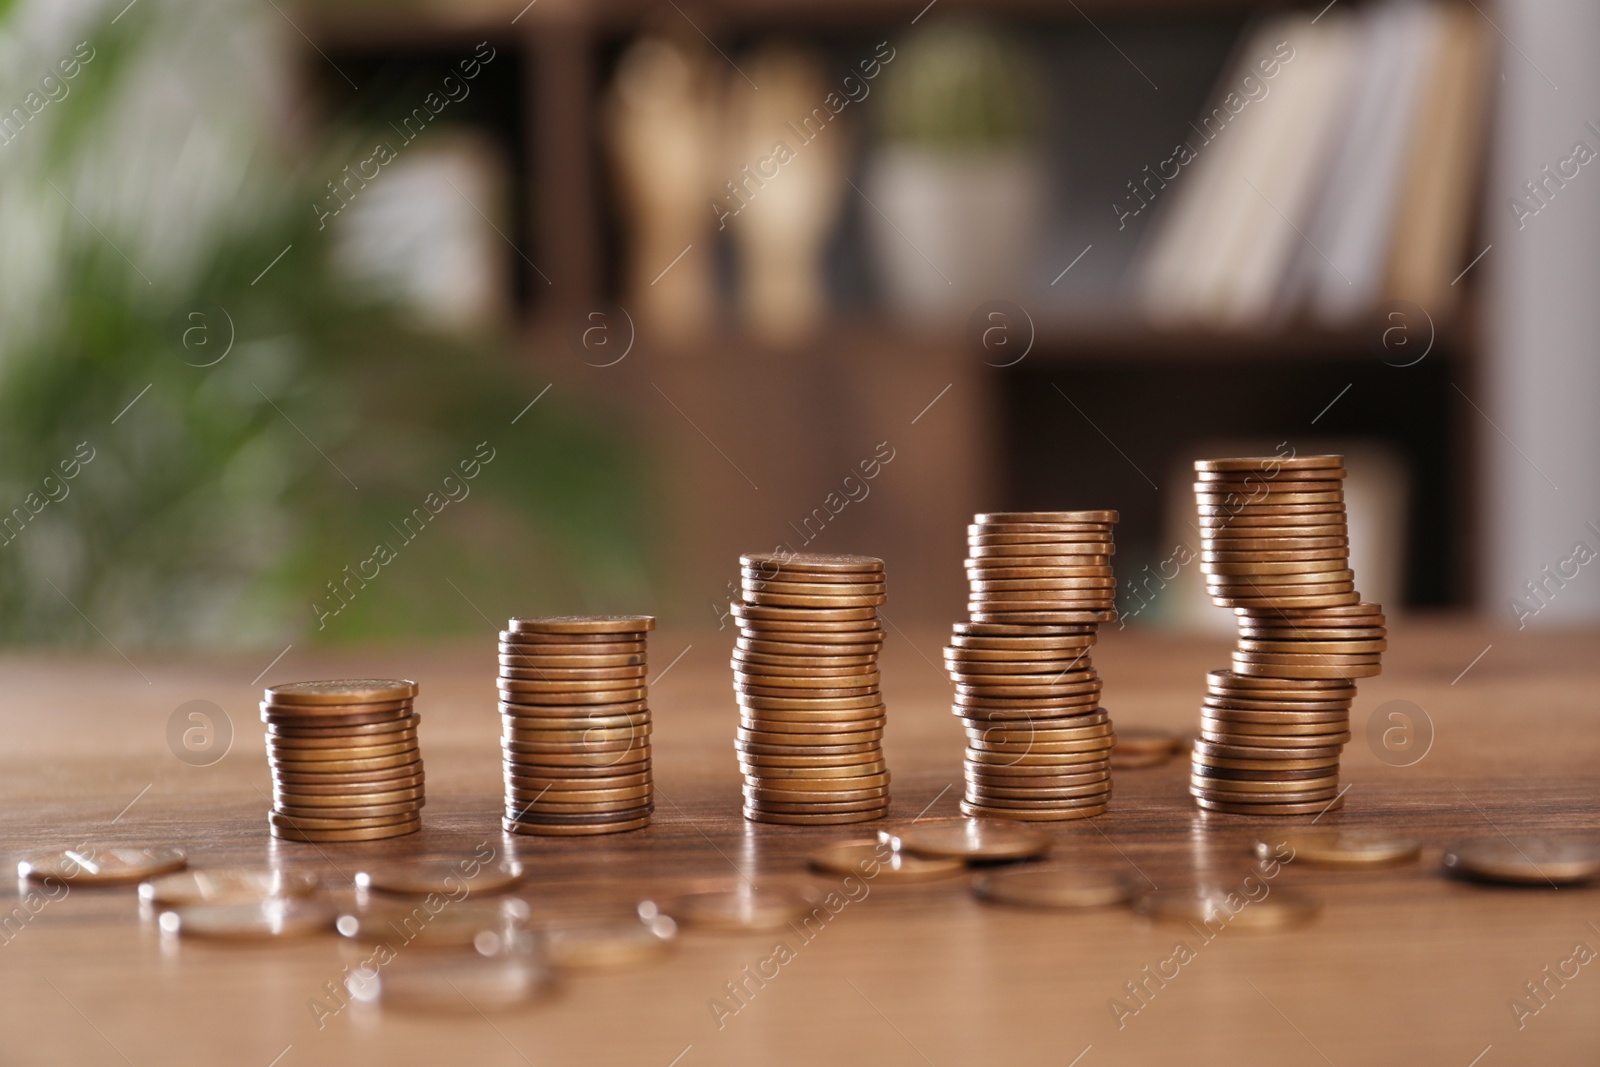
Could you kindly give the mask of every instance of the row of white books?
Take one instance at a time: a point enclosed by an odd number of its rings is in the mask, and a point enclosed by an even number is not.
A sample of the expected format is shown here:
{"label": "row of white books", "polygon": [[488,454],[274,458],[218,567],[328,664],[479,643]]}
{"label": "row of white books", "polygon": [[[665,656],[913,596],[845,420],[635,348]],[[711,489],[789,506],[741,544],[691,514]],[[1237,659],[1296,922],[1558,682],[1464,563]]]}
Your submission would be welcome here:
{"label": "row of white books", "polygon": [[1384,0],[1356,10],[1273,15],[1247,32],[1211,99],[1171,158],[1147,169],[1134,193],[1164,202],[1133,269],[1138,302],[1153,320],[1233,329],[1278,325],[1300,317],[1330,329],[1351,325],[1392,299],[1412,300],[1436,319],[1448,315],[1461,290],[1451,283],[1466,264],[1487,123],[1493,31],[1472,5],[1424,0]]}

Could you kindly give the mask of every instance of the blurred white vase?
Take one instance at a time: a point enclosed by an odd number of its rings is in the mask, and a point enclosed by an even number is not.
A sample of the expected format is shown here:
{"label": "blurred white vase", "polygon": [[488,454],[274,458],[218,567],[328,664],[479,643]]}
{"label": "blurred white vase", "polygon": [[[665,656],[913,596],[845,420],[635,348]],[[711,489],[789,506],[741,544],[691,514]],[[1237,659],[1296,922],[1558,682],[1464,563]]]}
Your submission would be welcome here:
{"label": "blurred white vase", "polygon": [[1045,181],[1042,164],[1031,150],[997,150],[962,154],[892,145],[877,150],[865,176],[865,192],[874,207],[866,211],[872,251],[890,304],[899,314],[920,319],[962,320],[987,298],[1019,296],[1027,287],[1026,270],[1035,262],[1036,238],[1043,224]]}

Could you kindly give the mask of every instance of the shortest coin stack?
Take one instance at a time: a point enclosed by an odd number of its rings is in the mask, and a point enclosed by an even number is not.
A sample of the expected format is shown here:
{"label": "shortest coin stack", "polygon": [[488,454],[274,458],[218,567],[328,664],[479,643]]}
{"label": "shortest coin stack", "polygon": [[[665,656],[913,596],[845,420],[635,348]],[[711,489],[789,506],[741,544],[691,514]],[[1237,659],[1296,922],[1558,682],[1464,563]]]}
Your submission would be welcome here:
{"label": "shortest coin stack", "polygon": [[499,637],[499,678],[505,800],[504,830],[515,833],[545,836],[598,835],[648,826],[653,808],[650,737],[652,728],[647,698],[646,634],[656,626],[650,615],[513,618]]}
{"label": "shortest coin stack", "polygon": [[741,600],[730,607],[741,631],[731,663],[741,718],[735,746],[744,780],[744,816],[751,821],[787,824],[843,824],[882,818],[889,805],[889,777],[881,746],[885,717],[876,659],[884,637],[876,608],[887,599],[883,560],[863,555],[743,555]]}
{"label": "shortest coin stack", "polygon": [[424,801],[424,772],[417,739],[418,716],[412,707],[418,688],[415,682],[401,679],[355,679],[299,682],[269,687],[260,706],[267,729],[268,758],[273,780],[274,804],[268,818],[272,834],[278,838],[311,842],[345,842],[375,840],[408,834],[420,829]]}

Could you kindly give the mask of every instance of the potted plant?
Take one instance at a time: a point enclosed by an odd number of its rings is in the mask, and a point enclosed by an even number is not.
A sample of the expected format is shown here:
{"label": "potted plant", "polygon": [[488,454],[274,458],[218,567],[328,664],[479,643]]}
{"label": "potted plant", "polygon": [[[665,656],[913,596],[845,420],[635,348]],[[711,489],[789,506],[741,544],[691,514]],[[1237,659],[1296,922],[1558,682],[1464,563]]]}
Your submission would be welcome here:
{"label": "potted plant", "polygon": [[928,27],[906,43],[882,87],[882,143],[872,154],[865,177],[871,247],[892,306],[913,317],[962,318],[982,299],[1016,292],[1032,254],[1044,197],[1044,174],[1037,147],[1037,86],[1027,52],[996,31],[965,21],[949,21]]}

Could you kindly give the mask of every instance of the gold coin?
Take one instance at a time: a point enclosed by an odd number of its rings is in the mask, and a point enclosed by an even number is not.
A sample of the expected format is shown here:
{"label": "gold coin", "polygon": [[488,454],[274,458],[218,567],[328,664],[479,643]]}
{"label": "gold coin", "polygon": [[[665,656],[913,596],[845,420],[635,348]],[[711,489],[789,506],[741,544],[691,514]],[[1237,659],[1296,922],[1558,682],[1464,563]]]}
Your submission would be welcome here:
{"label": "gold coin", "polygon": [[270,868],[219,867],[183,870],[153,877],[140,883],[137,891],[141,900],[157,905],[220,904],[256,903],[271,898],[309,896],[319,889],[317,878],[307,872],[294,872]]}
{"label": "gold coin", "polygon": [[1198,886],[1181,889],[1150,890],[1135,897],[1134,910],[1152,919],[1202,926],[1224,922],[1228,928],[1255,929],[1280,929],[1304,924],[1314,919],[1321,909],[1320,901],[1290,890],[1275,888],[1258,901],[1222,886]]}
{"label": "gold coin", "polygon": [[1135,891],[1137,882],[1122,872],[1103,869],[1076,867],[1024,867],[987,874],[975,881],[973,889],[977,898],[993,903],[1032,908],[1071,909],[1104,907],[1127,902]]}
{"label": "gold coin", "polygon": [[512,618],[508,624],[508,630],[513,633],[532,633],[560,635],[619,634],[638,634],[655,629],[656,617],[645,615],[572,615],[566,616],[524,617]]}
{"label": "gold coin", "polygon": [[957,858],[966,861],[989,862],[1034,858],[1047,852],[1052,842],[1048,835],[1003,821],[976,818],[917,823],[885,838],[893,849],[924,856]]}
{"label": "gold coin", "polygon": [[408,821],[373,827],[354,827],[346,829],[297,829],[276,824],[270,825],[270,831],[274,837],[289,840],[322,843],[370,841],[392,838],[416,832],[421,826],[420,816]]}
{"label": "gold coin", "polygon": [[1289,831],[1262,836],[1254,843],[1253,850],[1262,859],[1283,858],[1283,848],[1289,848],[1293,862],[1335,866],[1384,866],[1411,862],[1420,856],[1421,842],[1381,831],[1328,829],[1319,830]]}
{"label": "gold coin", "polygon": [[1464,840],[1448,847],[1443,854],[1443,865],[1451,874],[1476,880],[1522,885],[1566,885],[1588,881],[1600,875],[1600,837],[1561,834],[1517,834]]}
{"label": "gold coin", "polygon": [[676,937],[676,923],[669,917],[657,914],[649,921],[634,920],[585,922],[542,926],[539,930],[546,954],[556,967],[565,970],[599,970],[630,966],[661,958],[671,950]]}
{"label": "gold coin", "polygon": [[182,904],[161,914],[157,922],[163,931],[183,936],[230,940],[265,940],[308,936],[332,931],[337,912],[329,902],[315,897],[275,897],[257,900]]}
{"label": "gold coin", "polygon": [[265,690],[265,702],[278,705],[342,705],[392,702],[415,698],[419,691],[416,682],[405,679],[369,679],[354,679],[305,681],[271,686]]}
{"label": "gold coin", "polygon": [[17,871],[20,878],[37,881],[54,878],[80,885],[115,885],[139,882],[157,875],[179,870],[187,865],[186,855],[182,850],[168,846],[142,847],[86,843],[75,847],[31,854],[18,862]]}

